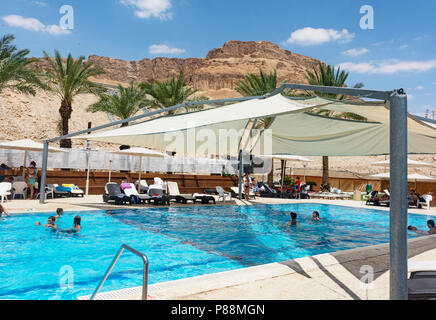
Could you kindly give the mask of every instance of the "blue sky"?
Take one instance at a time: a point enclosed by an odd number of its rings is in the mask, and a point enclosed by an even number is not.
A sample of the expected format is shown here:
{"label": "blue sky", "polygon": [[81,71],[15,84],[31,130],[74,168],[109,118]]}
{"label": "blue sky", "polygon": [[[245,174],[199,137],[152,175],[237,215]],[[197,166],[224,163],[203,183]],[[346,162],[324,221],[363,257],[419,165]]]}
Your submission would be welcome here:
{"label": "blue sky", "polygon": [[[22,0],[4,1],[0,8],[0,34],[13,33],[17,38],[16,42],[19,47],[31,49],[31,56],[41,56],[43,49],[51,53],[57,48],[64,54],[71,53],[75,56],[96,54],[122,59],[137,60],[159,56],[176,57],[205,57],[208,51],[230,40],[268,40],[294,52],[317,58],[329,64],[340,65],[350,72],[349,85],[362,81],[367,88],[384,89],[405,88],[410,96],[409,106],[410,112],[424,114],[426,110],[436,110],[436,38],[435,1],[417,0],[412,3],[406,0],[309,0],[301,1],[281,0],[222,0],[218,1],[202,0],[103,0],[95,1],[69,0]],[[74,10],[74,30],[65,30],[58,27],[62,15],[58,12],[62,5],[71,5]],[[374,10],[374,30],[365,30],[360,27],[361,14],[360,10],[363,5],[371,5]]]}

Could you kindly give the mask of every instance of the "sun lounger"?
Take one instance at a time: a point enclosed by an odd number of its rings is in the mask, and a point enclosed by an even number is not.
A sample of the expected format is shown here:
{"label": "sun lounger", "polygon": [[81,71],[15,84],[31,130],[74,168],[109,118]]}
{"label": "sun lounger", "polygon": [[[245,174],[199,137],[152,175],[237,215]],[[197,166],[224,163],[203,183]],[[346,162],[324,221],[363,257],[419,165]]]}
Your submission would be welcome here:
{"label": "sun lounger", "polygon": [[64,196],[67,197],[71,197],[72,195],[70,188],[64,187],[57,184],[49,184],[48,187],[52,189],[54,189],[53,190],[55,197],[60,197]]}
{"label": "sun lounger", "polygon": [[164,190],[166,191],[164,192],[168,192],[168,187],[167,183],[162,180],[161,178],[157,177],[155,177],[154,180],[154,185],[161,185],[163,189]]}
{"label": "sun lounger", "polygon": [[196,198],[196,199],[201,201],[202,204],[209,204],[211,201],[213,204],[217,204],[216,203],[215,197],[214,197],[210,195],[204,194],[200,194],[196,193],[192,195]]}
{"label": "sun lounger", "polygon": [[378,191],[372,191],[369,196],[369,198],[366,202],[366,205],[372,204],[373,205],[379,205],[379,202],[380,200],[378,196]]}
{"label": "sun lounger", "polygon": [[135,187],[137,187],[139,183],[140,186],[139,187],[139,192],[142,194],[147,194],[149,189],[149,187],[146,181],[147,180],[143,180],[139,181],[136,181],[135,183]]}
{"label": "sun lounger", "polygon": [[123,189],[125,195],[131,198],[133,203],[133,198],[136,197],[139,201],[144,203],[149,202],[153,198],[146,194],[139,194],[134,184],[132,183],[124,183],[121,185],[121,189]]}
{"label": "sun lounger", "polygon": [[266,198],[280,198],[281,196],[281,195],[277,190],[273,189],[267,184],[263,184],[263,189],[261,186],[260,191],[260,196]]}
{"label": "sun lounger", "polygon": [[61,186],[67,188],[71,194],[72,195],[77,197],[78,196],[84,197],[84,191],[82,190],[77,186],[73,184],[64,184]]}
{"label": "sun lounger", "polygon": [[430,210],[430,206],[433,199],[432,195],[428,194],[424,195],[422,197],[423,201],[418,200],[418,208],[423,206],[426,207],[427,210]]}
{"label": "sun lounger", "polygon": [[409,269],[410,277],[408,281],[408,294],[409,300],[425,300],[436,299],[436,262],[410,262],[409,265]]}
{"label": "sun lounger", "polygon": [[107,193],[103,195],[103,201],[107,203],[111,202],[111,201],[115,202],[116,205],[121,205],[126,203],[131,204],[132,204],[131,199],[130,197],[123,193],[120,187],[117,183],[107,183],[105,187],[106,192]]}
{"label": "sun lounger", "polygon": [[188,201],[192,201],[195,205],[197,198],[192,195],[186,194],[180,194],[179,188],[177,183],[175,182],[167,182],[169,196],[176,200],[178,203],[182,203],[186,204]]}
{"label": "sun lounger", "polygon": [[153,201],[154,204],[165,204],[170,205],[170,200],[171,202],[172,197],[165,195],[164,194],[162,185],[151,185],[149,188],[149,194],[147,194],[151,197],[150,201]]}
{"label": "sun lounger", "polygon": [[216,189],[217,193],[218,191],[218,196],[219,196],[218,200],[222,199],[223,202],[225,202],[227,197],[231,198],[231,193],[224,190],[221,186],[217,186]]}

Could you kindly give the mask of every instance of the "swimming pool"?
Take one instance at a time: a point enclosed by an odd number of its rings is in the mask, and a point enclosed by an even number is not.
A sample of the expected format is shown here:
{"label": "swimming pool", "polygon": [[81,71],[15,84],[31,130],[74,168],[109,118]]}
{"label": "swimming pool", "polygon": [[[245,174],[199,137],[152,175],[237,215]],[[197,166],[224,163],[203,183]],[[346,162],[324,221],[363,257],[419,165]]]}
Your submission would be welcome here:
{"label": "swimming pool", "polygon": [[[0,221],[0,299],[29,299],[36,300],[59,299],[71,299],[90,294],[94,291],[120,246],[124,243],[148,255],[150,262],[150,284],[246,267],[382,243],[389,242],[389,212],[376,210],[308,203],[297,204],[240,206],[153,208],[133,210],[114,210],[111,215],[104,211],[81,212],[83,231],[78,235],[59,234],[34,225],[36,221],[46,222],[49,214],[45,213],[16,215]],[[109,291],[142,285],[142,263],[138,257],[125,251],[101,291]],[[70,228],[76,213],[67,211],[57,223],[60,228]],[[409,223],[422,229],[426,228],[426,216],[409,214]],[[299,213],[299,226],[287,226],[290,210]],[[313,210],[320,211],[322,222],[311,221]],[[65,287],[67,274],[74,283],[73,287]]]}

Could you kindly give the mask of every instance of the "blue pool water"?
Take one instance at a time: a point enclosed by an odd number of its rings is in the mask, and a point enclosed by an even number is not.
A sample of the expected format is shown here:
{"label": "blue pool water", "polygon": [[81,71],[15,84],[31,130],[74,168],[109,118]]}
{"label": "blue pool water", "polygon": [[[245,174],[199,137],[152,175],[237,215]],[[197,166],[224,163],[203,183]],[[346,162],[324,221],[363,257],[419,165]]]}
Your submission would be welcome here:
{"label": "blue pool water", "polygon": [[[48,231],[41,227],[35,227],[35,221],[46,222],[49,214],[23,214],[0,220],[0,299],[73,299],[93,292],[120,246],[124,243],[148,255],[150,262],[150,284],[235,269],[335,251],[389,242],[389,213],[384,211],[317,204],[289,204],[281,205],[158,208],[131,210],[116,210],[109,214],[105,211],[81,212],[83,229],[80,235],[69,235]],[[142,263],[138,257],[125,251],[101,291],[108,291],[142,285]],[[67,211],[57,223],[60,228],[70,228],[76,213]],[[422,229],[426,229],[426,217],[410,214],[408,222]],[[299,213],[299,226],[287,226],[290,210]],[[65,284],[66,270],[73,276],[74,286],[69,288],[61,285]],[[311,221],[313,210],[320,211],[322,222]]]}

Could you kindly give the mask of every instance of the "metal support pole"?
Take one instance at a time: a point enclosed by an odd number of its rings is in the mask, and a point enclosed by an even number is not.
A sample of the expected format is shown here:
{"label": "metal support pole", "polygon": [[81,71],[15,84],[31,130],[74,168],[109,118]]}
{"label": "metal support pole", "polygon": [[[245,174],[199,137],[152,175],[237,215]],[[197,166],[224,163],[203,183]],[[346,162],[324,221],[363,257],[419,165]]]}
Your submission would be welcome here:
{"label": "metal support pole", "polygon": [[407,282],[408,272],[408,234],[407,230],[408,214],[408,178],[407,180],[408,170],[407,162],[408,148],[407,144],[408,140],[407,133],[408,133],[407,122],[407,96],[402,89],[392,94],[390,101],[390,152],[391,156],[390,165],[391,172],[390,179],[390,281],[390,300],[408,300],[408,294]]}
{"label": "metal support pole", "polygon": [[243,167],[243,152],[244,151],[240,150],[239,157],[239,182],[238,187],[239,185],[239,199],[242,200],[242,185]]}
{"label": "metal support pole", "polygon": [[42,205],[45,201],[46,193],[45,195],[46,180],[47,170],[48,156],[48,152],[49,144],[47,140],[45,141],[44,142],[43,156],[42,169],[41,179],[40,192],[40,202]]}

